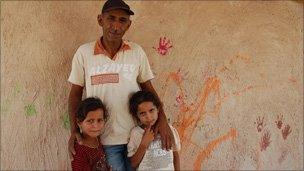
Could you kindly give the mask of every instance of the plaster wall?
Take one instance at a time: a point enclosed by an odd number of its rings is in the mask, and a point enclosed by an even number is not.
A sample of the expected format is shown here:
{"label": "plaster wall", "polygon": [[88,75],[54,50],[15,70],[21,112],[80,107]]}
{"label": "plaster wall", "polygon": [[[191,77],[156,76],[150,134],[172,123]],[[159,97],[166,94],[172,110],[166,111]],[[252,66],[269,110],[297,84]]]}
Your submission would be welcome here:
{"label": "plaster wall", "polygon": [[[156,78],[152,81],[165,106],[166,115],[179,132],[182,141],[181,160],[182,169],[195,170],[221,169],[228,170],[250,169],[254,170],[275,169],[303,170],[303,2],[297,1],[127,1],[136,14],[132,18],[132,26],[124,37],[141,45],[146,52]],[[67,149],[67,141],[69,137],[69,124],[67,110],[67,99],[70,88],[67,80],[71,67],[71,61],[74,53],[81,44],[95,40],[102,34],[96,19],[103,2],[97,1],[1,1],[1,170],[46,170],[62,170],[71,169]]]}

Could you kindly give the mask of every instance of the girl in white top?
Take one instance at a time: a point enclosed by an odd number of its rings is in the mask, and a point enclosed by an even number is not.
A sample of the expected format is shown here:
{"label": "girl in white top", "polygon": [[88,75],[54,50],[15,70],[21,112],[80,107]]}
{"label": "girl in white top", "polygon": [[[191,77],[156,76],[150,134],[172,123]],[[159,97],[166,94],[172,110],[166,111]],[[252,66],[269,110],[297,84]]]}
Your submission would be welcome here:
{"label": "girl in white top", "polygon": [[137,122],[139,126],[134,127],[131,131],[130,139],[128,145],[128,156],[130,160],[132,167],[138,170],[180,170],[180,164],[179,155],[178,151],[181,149],[180,140],[178,133],[175,128],[170,125],[172,131],[174,136],[174,140],[173,149],[168,151],[162,149],[160,137],[159,135],[155,135],[152,128],[158,119],[158,110],[161,104],[156,96],[153,93],[145,91],[137,91],[130,99],[129,104],[129,108],[130,112]]}

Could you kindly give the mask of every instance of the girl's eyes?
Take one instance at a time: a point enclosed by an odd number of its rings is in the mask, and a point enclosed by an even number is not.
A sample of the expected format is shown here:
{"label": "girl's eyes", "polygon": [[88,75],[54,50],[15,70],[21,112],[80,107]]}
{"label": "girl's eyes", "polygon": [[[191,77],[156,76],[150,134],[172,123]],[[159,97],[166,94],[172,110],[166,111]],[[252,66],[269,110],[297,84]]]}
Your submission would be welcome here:
{"label": "girl's eyes", "polygon": [[86,121],[89,123],[91,123],[95,122],[91,119]]}
{"label": "girl's eyes", "polygon": [[144,112],[142,112],[137,115],[141,116],[145,116],[147,114]]}
{"label": "girl's eyes", "polygon": [[[91,124],[94,123],[94,120],[92,119],[86,121]],[[98,119],[97,121],[98,123],[103,122],[104,122],[104,119]]]}
{"label": "girl's eyes", "polygon": [[105,121],[103,120],[105,119],[99,119],[96,121],[101,122]]}
{"label": "girl's eyes", "polygon": [[[148,112],[141,112],[137,115],[141,116],[145,116],[147,113]],[[148,113],[150,112],[155,112],[156,110],[157,109],[153,108],[151,109],[150,109]]]}

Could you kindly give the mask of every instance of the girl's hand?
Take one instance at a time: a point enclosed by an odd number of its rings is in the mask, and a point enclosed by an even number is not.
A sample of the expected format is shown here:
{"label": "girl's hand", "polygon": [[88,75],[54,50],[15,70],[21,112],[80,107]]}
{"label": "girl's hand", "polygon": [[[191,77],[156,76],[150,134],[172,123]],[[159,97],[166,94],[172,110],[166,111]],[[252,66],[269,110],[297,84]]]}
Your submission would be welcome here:
{"label": "girl's hand", "polygon": [[145,128],[145,131],[141,141],[141,143],[144,147],[148,148],[148,147],[150,144],[154,139],[154,133],[152,129],[151,130],[151,125],[149,125],[149,126]]}

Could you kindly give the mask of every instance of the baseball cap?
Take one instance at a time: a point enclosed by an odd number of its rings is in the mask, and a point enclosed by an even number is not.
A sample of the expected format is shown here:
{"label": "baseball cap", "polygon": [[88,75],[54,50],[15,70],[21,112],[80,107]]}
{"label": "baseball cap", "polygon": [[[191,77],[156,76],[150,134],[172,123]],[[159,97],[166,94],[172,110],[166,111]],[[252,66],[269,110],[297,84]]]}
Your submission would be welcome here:
{"label": "baseball cap", "polygon": [[122,9],[126,11],[129,15],[134,15],[134,12],[130,9],[129,5],[128,5],[122,0],[107,0],[104,5],[102,9],[102,13],[110,11],[116,9]]}

